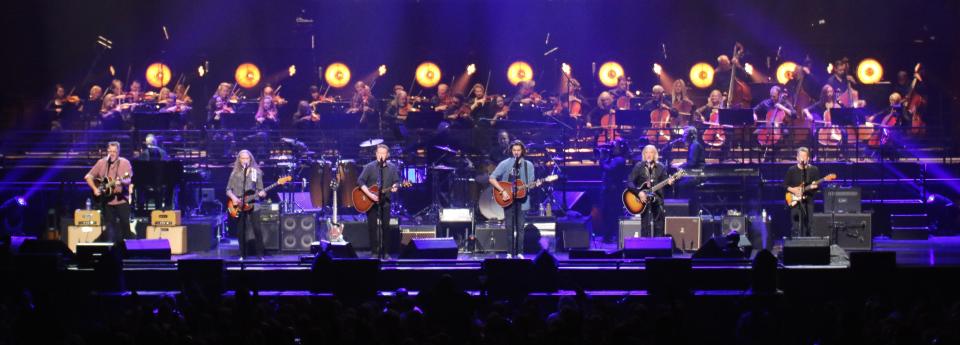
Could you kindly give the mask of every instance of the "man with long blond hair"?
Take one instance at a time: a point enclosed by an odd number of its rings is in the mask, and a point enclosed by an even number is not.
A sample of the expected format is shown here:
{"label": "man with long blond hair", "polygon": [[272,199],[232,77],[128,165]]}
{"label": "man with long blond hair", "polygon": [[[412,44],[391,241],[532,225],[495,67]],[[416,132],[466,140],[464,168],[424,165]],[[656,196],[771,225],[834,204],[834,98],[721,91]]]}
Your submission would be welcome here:
{"label": "man with long blond hair", "polygon": [[241,206],[237,221],[238,230],[237,234],[241,261],[252,254],[262,258],[264,250],[262,231],[258,222],[254,221],[254,210],[242,211],[245,195],[255,195],[260,198],[267,197],[264,190],[262,173],[251,152],[247,150],[241,150],[237,155],[226,188],[226,194],[234,204]]}

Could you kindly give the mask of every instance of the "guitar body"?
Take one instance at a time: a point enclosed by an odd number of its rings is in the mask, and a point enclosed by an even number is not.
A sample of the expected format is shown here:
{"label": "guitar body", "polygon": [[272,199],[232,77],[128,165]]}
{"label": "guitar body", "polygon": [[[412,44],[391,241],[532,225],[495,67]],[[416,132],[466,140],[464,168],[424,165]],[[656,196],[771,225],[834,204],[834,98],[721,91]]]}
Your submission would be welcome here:
{"label": "guitar body", "polygon": [[[352,199],[354,203],[354,207],[359,213],[364,213],[370,210],[375,203],[375,202],[368,197],[366,193],[365,194],[359,186],[352,189]],[[376,194],[379,192],[379,187],[375,185],[368,188],[371,193]]]}
{"label": "guitar body", "polygon": [[[227,211],[231,218],[237,218],[240,212],[248,212],[252,210],[254,206],[251,202],[248,202],[243,205],[239,205],[235,204],[232,200],[227,200]],[[247,198],[246,194],[243,198]]]}
{"label": "guitar body", "polygon": [[505,208],[509,206],[517,199],[522,199],[527,196],[527,192],[526,188],[523,188],[524,184],[521,180],[516,180],[516,185],[518,188],[516,195],[513,195],[513,183],[503,181],[499,182],[500,186],[509,194],[508,200],[503,200],[502,196],[498,193],[494,193],[494,199],[501,207]]}
{"label": "guitar body", "polygon": [[647,204],[640,200],[638,194],[628,189],[625,189],[622,194],[622,201],[626,209],[632,214],[640,214],[644,212],[647,208]]}
{"label": "guitar body", "polygon": [[[231,218],[237,218],[241,212],[247,212],[252,211],[254,207],[253,203],[258,200],[257,192],[251,190],[246,192],[240,197],[241,201],[240,205],[234,203],[232,199],[228,199],[227,204],[227,209],[228,213]],[[283,176],[278,179],[277,182],[263,189],[265,193],[292,180],[292,176]]]}
{"label": "guitar body", "polygon": [[[810,191],[809,186],[804,186],[803,191],[804,193],[796,194],[789,192],[789,191],[785,193],[785,201],[788,207],[794,207],[805,198],[804,195],[805,192]],[[813,183],[819,185],[825,182],[833,181],[837,178],[836,174],[831,173],[824,177],[818,180]]]}
{"label": "guitar body", "polygon": [[799,196],[789,192],[788,192],[786,193],[785,194],[785,200],[787,204],[789,207],[793,207],[797,205],[802,199],[802,196]]}

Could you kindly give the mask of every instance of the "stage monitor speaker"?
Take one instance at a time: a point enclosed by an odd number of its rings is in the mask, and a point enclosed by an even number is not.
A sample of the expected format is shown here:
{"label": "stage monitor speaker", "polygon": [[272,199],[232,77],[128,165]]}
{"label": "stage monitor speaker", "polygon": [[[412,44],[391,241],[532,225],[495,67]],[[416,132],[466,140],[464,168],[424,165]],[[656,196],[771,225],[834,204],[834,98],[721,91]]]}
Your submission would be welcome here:
{"label": "stage monitor speaker", "polygon": [[566,251],[577,249],[590,249],[590,232],[588,227],[589,217],[564,217],[557,220],[557,237],[558,247]]}
{"label": "stage monitor speaker", "polygon": [[836,244],[845,250],[851,251],[860,250],[872,250],[872,214],[866,213],[814,213],[811,224],[811,234],[816,237],[829,237],[832,243]]}
{"label": "stage monitor speaker", "polygon": [[675,248],[685,251],[695,251],[699,249],[701,245],[701,217],[665,217],[665,234],[673,238]]}
{"label": "stage monitor speaker", "polygon": [[829,237],[797,237],[792,239],[785,239],[783,245],[783,265],[830,265],[830,242]]}
{"label": "stage monitor speaker", "polygon": [[345,240],[351,242],[354,248],[358,250],[369,250],[371,246],[370,241],[370,234],[367,228],[366,217],[348,215],[346,216],[341,216],[340,221],[343,225],[343,236]]}
{"label": "stage monitor speaker", "polygon": [[404,224],[400,226],[400,231],[401,237],[400,244],[404,246],[408,245],[413,238],[437,238],[436,225],[420,224]]}
{"label": "stage monitor speaker", "polygon": [[165,239],[154,239],[144,240],[128,239],[124,241],[124,258],[129,259],[165,260],[170,260],[171,256],[171,249],[169,241]]}
{"label": "stage monitor speaker", "polygon": [[615,256],[606,251],[597,249],[572,249],[569,253],[569,259],[573,260],[578,259],[606,259],[615,258]]}
{"label": "stage monitor speaker", "polygon": [[648,292],[652,295],[665,296],[663,295],[678,296],[690,294],[691,290],[690,283],[692,271],[692,261],[688,258],[652,258],[645,260],[645,272],[647,276]]}
{"label": "stage monitor speaker", "polygon": [[665,217],[686,217],[690,216],[690,204],[689,199],[664,199],[664,205]]}
{"label": "stage monitor speaker", "polygon": [[79,243],[77,245],[76,256],[78,267],[85,268],[93,268],[103,259],[107,258],[113,250],[114,244],[112,243]]}
{"label": "stage monitor speaker", "polygon": [[171,253],[175,255],[182,255],[188,252],[187,230],[185,226],[146,226],[146,239],[165,239],[169,241],[171,249]]}
{"label": "stage monitor speaker", "polygon": [[526,296],[530,291],[533,283],[530,278],[534,276],[534,266],[533,261],[526,259],[485,259],[482,264],[482,269],[487,277],[487,289],[490,295],[496,297],[503,297]]}
{"label": "stage monitor speaker", "polygon": [[749,227],[749,225],[747,217],[743,215],[735,216],[728,215],[724,215],[722,219],[721,230],[723,236],[727,235],[733,231],[737,231],[739,234],[744,235]]}
{"label": "stage monitor speaker", "polygon": [[663,257],[672,257],[673,240],[669,237],[657,237],[655,238],[627,238],[624,242],[623,254],[624,258],[632,258]]}
{"label": "stage monitor speaker", "polygon": [[68,248],[66,244],[62,241],[54,240],[48,240],[31,238],[27,238],[21,243],[19,250],[19,254],[48,254],[57,255],[67,260],[74,258],[74,251]]}
{"label": "stage monitor speaker", "polygon": [[623,249],[626,238],[627,239],[633,238],[648,237],[652,236],[649,230],[643,232],[643,222],[648,222],[648,219],[621,219],[619,222],[619,228],[618,249]]}
{"label": "stage monitor speaker", "polygon": [[497,223],[481,223],[476,225],[475,234],[477,241],[477,246],[476,251],[482,253],[507,252],[510,247],[510,234],[504,227],[503,223],[495,222]]}
{"label": "stage monitor speaker", "polygon": [[400,257],[402,259],[457,259],[458,251],[457,244],[454,239],[448,238],[413,239],[404,249]]}
{"label": "stage monitor speaker", "polygon": [[861,213],[861,206],[862,192],[860,187],[843,187],[835,185],[831,185],[824,189],[824,212],[831,213]]}
{"label": "stage monitor speaker", "polygon": [[264,250],[268,252],[275,252],[280,250],[280,214],[278,210],[261,209],[258,213],[260,215],[256,218],[260,223],[260,228],[263,235],[262,239],[263,239]]}
{"label": "stage monitor speaker", "polygon": [[225,291],[225,265],[223,259],[181,259],[176,262],[177,266],[178,276],[183,291],[197,287],[208,296],[219,295]]}
{"label": "stage monitor speaker", "polygon": [[321,241],[322,244],[325,245],[324,252],[332,258],[351,259],[359,258],[355,250],[350,242],[333,242]]}
{"label": "stage monitor speaker", "polygon": [[315,214],[309,213],[302,213],[300,214],[288,214],[280,216],[281,234],[281,250],[292,252],[308,252],[310,249],[310,244],[316,240],[317,220]]}

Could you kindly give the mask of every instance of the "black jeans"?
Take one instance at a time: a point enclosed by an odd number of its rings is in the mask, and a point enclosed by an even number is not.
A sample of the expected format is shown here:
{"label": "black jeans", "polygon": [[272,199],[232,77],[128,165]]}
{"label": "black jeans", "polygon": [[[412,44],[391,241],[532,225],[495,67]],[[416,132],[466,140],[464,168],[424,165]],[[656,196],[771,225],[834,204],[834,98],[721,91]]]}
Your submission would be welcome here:
{"label": "black jeans", "polygon": [[[387,254],[390,250],[391,238],[390,224],[391,204],[388,200],[383,202],[375,204],[366,212],[368,232],[369,232],[372,255],[378,257],[382,254]],[[378,225],[377,221],[379,215],[382,231],[383,247],[381,248],[380,236],[378,236]]]}
{"label": "black jeans", "polygon": [[237,223],[237,235],[241,259],[252,255],[263,256],[264,252],[263,237],[262,229],[258,220],[259,212],[253,211],[249,211],[245,212],[241,211],[238,216]]}
{"label": "black jeans", "polygon": [[653,219],[653,237],[660,237],[664,236],[664,217],[663,200],[659,198],[656,198],[656,202],[651,202],[647,207],[649,208],[645,212],[641,213],[642,221],[641,228],[642,230],[641,237],[645,237],[650,236],[651,232],[650,227],[651,216]]}
{"label": "black jeans", "polygon": [[131,237],[130,220],[130,207],[129,203],[114,205],[106,205],[103,210],[105,229],[106,233],[100,236],[110,242],[116,243]]}
{"label": "black jeans", "polygon": [[802,236],[811,236],[811,228],[810,228],[814,205],[811,197],[806,199],[794,207],[790,208],[790,214],[792,226],[790,235],[793,237]]}
{"label": "black jeans", "polygon": [[[512,204],[504,209],[505,229],[510,234],[510,238],[514,241],[509,248],[511,248],[510,253],[515,255],[524,253],[524,248],[525,218],[526,214],[522,209],[522,204],[519,200],[515,200]],[[519,225],[515,230],[514,225],[515,219]],[[516,233],[516,238],[513,237]]]}

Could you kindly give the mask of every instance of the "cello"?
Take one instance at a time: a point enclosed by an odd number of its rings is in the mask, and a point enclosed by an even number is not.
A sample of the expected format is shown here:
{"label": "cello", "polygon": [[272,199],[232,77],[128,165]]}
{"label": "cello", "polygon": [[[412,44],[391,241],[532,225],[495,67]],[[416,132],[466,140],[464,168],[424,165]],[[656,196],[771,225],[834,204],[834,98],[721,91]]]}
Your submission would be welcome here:
{"label": "cello", "polygon": [[720,147],[724,145],[726,138],[724,129],[719,120],[719,108],[713,108],[710,113],[708,120],[704,123],[710,126],[704,130],[702,137],[704,143],[712,147]]}
{"label": "cello", "polygon": [[665,143],[670,141],[671,134],[668,128],[670,121],[670,111],[666,105],[660,102],[660,105],[655,109],[651,111],[650,116],[651,129],[647,130],[647,136],[649,141],[660,144],[661,143]]}
{"label": "cello", "polygon": [[757,130],[758,142],[761,146],[771,146],[779,142],[782,138],[782,132],[781,125],[786,115],[784,110],[776,106],[781,104],[786,95],[786,91],[781,91],[776,102],[772,108],[767,111],[765,125]]}

